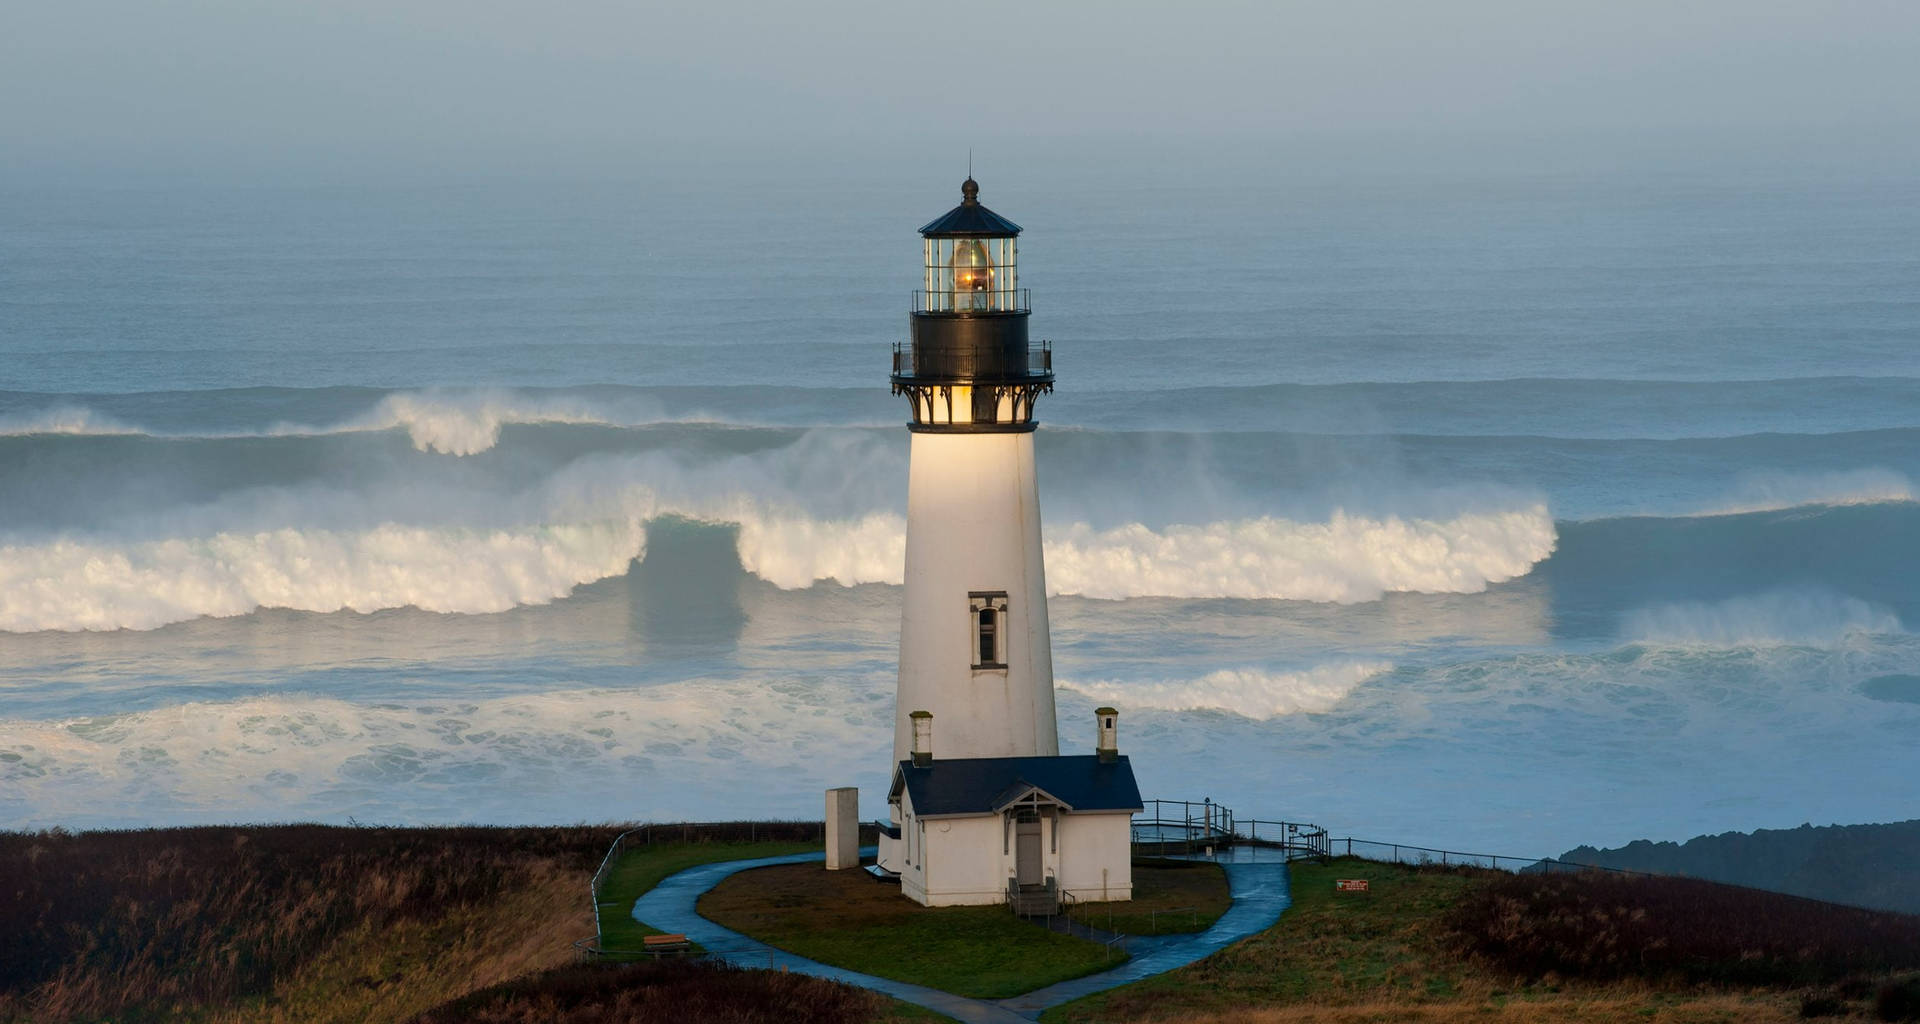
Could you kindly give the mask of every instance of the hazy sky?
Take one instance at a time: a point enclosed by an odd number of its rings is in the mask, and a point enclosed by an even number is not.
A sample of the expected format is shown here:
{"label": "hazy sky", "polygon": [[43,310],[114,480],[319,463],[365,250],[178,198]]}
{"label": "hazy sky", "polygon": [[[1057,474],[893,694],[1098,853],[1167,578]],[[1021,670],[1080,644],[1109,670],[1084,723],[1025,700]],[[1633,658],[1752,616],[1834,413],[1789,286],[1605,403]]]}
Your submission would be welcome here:
{"label": "hazy sky", "polygon": [[1801,160],[1912,166],[1920,109],[1920,4],[1911,0],[1659,0],[1258,3],[1093,3],[819,0],[803,3],[508,3],[486,0],[6,0],[0,17],[0,172],[104,169],[247,174],[549,169],[594,175],[654,164],[749,156],[799,166],[932,156],[949,167],[956,151],[1171,161],[1245,152],[1303,167],[1402,162],[1468,165]]}

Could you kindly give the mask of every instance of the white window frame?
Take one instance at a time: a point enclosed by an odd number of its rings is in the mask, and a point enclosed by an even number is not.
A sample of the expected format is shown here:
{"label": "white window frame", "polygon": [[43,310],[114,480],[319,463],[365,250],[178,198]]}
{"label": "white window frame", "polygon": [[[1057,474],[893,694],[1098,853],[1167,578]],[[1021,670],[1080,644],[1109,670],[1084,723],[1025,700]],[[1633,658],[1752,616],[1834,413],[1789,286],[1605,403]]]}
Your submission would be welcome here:
{"label": "white window frame", "polygon": [[[972,669],[976,672],[1002,672],[1008,669],[1008,595],[1004,592],[969,592],[969,653]],[[982,659],[982,611],[992,610],[994,659]]]}

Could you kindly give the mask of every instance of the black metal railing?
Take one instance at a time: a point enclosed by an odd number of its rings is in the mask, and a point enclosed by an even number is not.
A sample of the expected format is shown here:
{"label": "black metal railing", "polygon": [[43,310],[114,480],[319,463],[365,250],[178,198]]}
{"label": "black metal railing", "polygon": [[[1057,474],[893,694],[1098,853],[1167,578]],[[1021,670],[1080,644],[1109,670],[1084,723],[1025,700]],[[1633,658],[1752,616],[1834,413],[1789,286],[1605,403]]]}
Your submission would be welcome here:
{"label": "black metal railing", "polygon": [[[1034,376],[1050,375],[1053,371],[1052,354],[1049,340],[1043,340],[1036,346],[1028,346],[1026,368],[1027,374]],[[896,342],[893,347],[892,375],[911,378],[915,372],[915,360],[911,344]]]}
{"label": "black metal railing", "polygon": [[949,290],[941,291],[915,290],[912,294],[912,312],[917,313],[1030,313],[1030,288],[995,288],[979,290]]}
{"label": "black metal railing", "polygon": [[1290,856],[1326,856],[1329,840],[1325,828],[1308,823],[1238,817],[1229,807],[1208,800],[1198,801],[1145,800],[1143,811],[1135,816],[1131,835],[1135,846],[1167,852],[1194,852],[1210,847],[1249,845],[1284,851]]}

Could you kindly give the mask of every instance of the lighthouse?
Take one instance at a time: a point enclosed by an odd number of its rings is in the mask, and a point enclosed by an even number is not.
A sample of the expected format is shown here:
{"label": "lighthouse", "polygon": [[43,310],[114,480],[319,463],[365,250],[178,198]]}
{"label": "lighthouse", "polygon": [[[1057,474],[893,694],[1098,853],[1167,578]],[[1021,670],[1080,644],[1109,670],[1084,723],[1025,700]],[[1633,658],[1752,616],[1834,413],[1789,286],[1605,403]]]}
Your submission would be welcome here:
{"label": "lighthouse", "polygon": [[942,752],[955,757],[1051,756],[1058,748],[1034,443],[1036,399],[1054,386],[1050,349],[1030,342],[1028,291],[1018,286],[1017,242],[1021,227],[980,204],[978,184],[966,179],[960,204],[920,229],[924,255],[923,288],[915,292],[908,345],[896,346],[891,382],[894,393],[907,398],[911,412],[906,553],[893,760],[907,760],[913,748],[913,712],[928,711],[940,727]]}
{"label": "lighthouse", "polygon": [[1018,225],[980,204],[978,183],[967,178],[960,204],[921,228],[924,275],[910,314],[910,341],[893,349],[892,391],[908,399],[910,433],[907,530],[889,818],[880,840],[876,872],[899,880],[904,895],[927,906],[1006,903],[1022,914],[1052,913],[1064,898],[1106,901],[1131,898],[1130,821],[1142,804],[1129,760],[1118,754],[1116,709],[1098,710],[1093,754],[1059,755],[1035,454],[1035,403],[1055,385],[1050,347],[1030,341],[1028,291],[1018,285]]}

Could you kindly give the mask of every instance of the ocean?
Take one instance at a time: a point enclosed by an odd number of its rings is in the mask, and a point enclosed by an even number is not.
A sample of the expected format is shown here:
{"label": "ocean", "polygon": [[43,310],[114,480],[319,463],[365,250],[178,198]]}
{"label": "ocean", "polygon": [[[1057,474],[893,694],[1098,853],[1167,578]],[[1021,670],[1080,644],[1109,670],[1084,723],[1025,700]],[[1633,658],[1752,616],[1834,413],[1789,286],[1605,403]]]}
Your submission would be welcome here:
{"label": "ocean", "polygon": [[[917,228],[959,200],[954,181],[796,181],[772,168],[742,180],[411,186],[20,185],[0,190],[0,828],[95,828],[239,821],[493,823],[817,817],[824,787],[860,785],[865,815],[885,815],[904,529],[908,411],[885,381],[919,275]],[[1371,838],[1520,856],[1737,829],[1911,819],[1920,801],[1920,186],[1906,180],[1718,180],[1704,176],[1290,182],[1192,172],[1154,177],[982,176],[981,201],[1023,225],[1020,272],[1059,375],[1037,438],[1063,751],[1092,749],[1091,708],[1111,701],[1144,791]]]}

